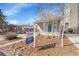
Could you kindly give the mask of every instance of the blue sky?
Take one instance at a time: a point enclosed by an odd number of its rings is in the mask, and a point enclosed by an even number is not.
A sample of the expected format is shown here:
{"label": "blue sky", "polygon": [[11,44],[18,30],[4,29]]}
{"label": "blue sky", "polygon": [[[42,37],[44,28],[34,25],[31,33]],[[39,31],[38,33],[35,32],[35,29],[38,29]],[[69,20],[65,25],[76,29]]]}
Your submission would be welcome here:
{"label": "blue sky", "polygon": [[17,4],[19,3],[3,3],[1,4],[0,5],[0,10],[1,8],[5,16],[7,16],[6,19],[7,22],[11,24],[22,25],[31,24],[36,20],[34,19],[38,16],[37,15],[38,6],[42,6],[46,8],[47,9],[52,10],[53,15],[56,15],[57,16],[61,14],[58,12],[59,8],[64,4],[56,4],[54,3],[48,6],[47,4],[43,4],[31,3],[23,3],[25,4],[21,3]]}

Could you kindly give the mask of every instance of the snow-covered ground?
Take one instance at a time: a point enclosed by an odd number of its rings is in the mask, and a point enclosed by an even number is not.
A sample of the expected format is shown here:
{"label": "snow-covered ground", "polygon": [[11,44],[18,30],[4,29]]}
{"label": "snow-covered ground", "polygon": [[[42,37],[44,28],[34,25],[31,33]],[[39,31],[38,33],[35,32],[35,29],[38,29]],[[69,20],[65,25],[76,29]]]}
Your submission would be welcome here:
{"label": "snow-covered ground", "polygon": [[[26,37],[26,35],[24,34],[19,34],[18,37],[24,38],[22,39],[17,40],[19,39],[17,39],[12,41],[11,39],[11,42],[5,39],[4,36],[0,35],[0,41],[2,44],[0,44],[0,48],[6,46],[16,43],[21,42],[19,41],[24,41]],[[3,42],[4,43],[2,43],[2,42]]]}
{"label": "snow-covered ground", "polygon": [[0,36],[0,41],[1,41],[5,40],[3,36],[1,34]]}
{"label": "snow-covered ground", "polygon": [[71,42],[75,44],[74,45],[78,48],[79,48],[79,36],[76,34],[66,34],[66,35]]}

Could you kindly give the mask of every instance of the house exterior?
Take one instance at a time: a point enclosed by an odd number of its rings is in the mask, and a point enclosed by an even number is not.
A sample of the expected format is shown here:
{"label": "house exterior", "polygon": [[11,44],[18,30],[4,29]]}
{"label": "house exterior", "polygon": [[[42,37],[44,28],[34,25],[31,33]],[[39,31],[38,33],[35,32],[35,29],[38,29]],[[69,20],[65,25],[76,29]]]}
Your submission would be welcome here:
{"label": "house exterior", "polygon": [[47,16],[40,17],[35,23],[36,24],[40,25],[39,26],[43,31],[44,32],[48,33],[47,32],[49,33],[58,32],[60,28],[60,24],[62,19],[62,17],[55,16],[51,15],[47,15]]}
{"label": "house exterior", "polygon": [[[61,31],[62,28],[62,25],[65,25],[65,31],[68,31],[69,29],[72,29],[74,33],[78,33],[79,32],[79,26],[78,25],[79,25],[79,4],[78,3],[67,3],[65,4],[65,9],[64,9],[64,17],[52,16],[52,15],[42,16],[42,17],[40,17],[35,23],[38,24],[44,32],[55,32],[55,31]],[[63,12],[63,11],[62,11]],[[60,29],[61,28],[61,29]],[[59,29],[60,29],[60,30]]]}
{"label": "house exterior", "polygon": [[[79,4],[77,3],[68,3],[70,4],[65,4],[67,7],[65,11],[66,11],[65,14],[66,15],[65,18],[67,24],[68,24],[66,28],[65,29],[71,28],[72,30],[73,28],[73,32],[78,33],[79,31],[79,25],[78,27],[79,23],[79,20],[78,22],[79,16]],[[66,25],[65,24],[65,26],[66,26]]]}

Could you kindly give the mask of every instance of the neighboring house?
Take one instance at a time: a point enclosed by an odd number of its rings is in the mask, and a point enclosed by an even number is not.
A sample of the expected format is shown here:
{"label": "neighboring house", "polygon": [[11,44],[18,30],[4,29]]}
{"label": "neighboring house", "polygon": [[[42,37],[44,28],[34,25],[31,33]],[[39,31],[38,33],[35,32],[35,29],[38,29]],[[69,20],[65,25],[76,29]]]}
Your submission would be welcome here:
{"label": "neighboring house", "polygon": [[29,25],[17,25],[16,29],[19,34],[23,34],[26,33],[27,29],[33,29],[33,26]]}

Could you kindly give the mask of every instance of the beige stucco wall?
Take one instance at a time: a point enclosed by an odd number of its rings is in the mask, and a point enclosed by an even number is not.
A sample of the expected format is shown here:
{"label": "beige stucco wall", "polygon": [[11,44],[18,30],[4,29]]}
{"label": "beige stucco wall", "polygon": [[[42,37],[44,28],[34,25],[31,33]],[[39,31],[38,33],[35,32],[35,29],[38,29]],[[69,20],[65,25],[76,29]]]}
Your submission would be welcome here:
{"label": "beige stucco wall", "polygon": [[49,22],[38,23],[38,24],[40,27],[44,32],[48,32],[48,27],[49,23],[52,25],[52,32],[59,31],[59,24],[61,23],[55,24],[58,26],[55,26],[54,22],[53,24],[53,20],[51,23]]}
{"label": "beige stucco wall", "polygon": [[77,29],[77,25],[78,13],[78,4],[76,3],[70,3],[70,28],[74,29],[75,33]]}

